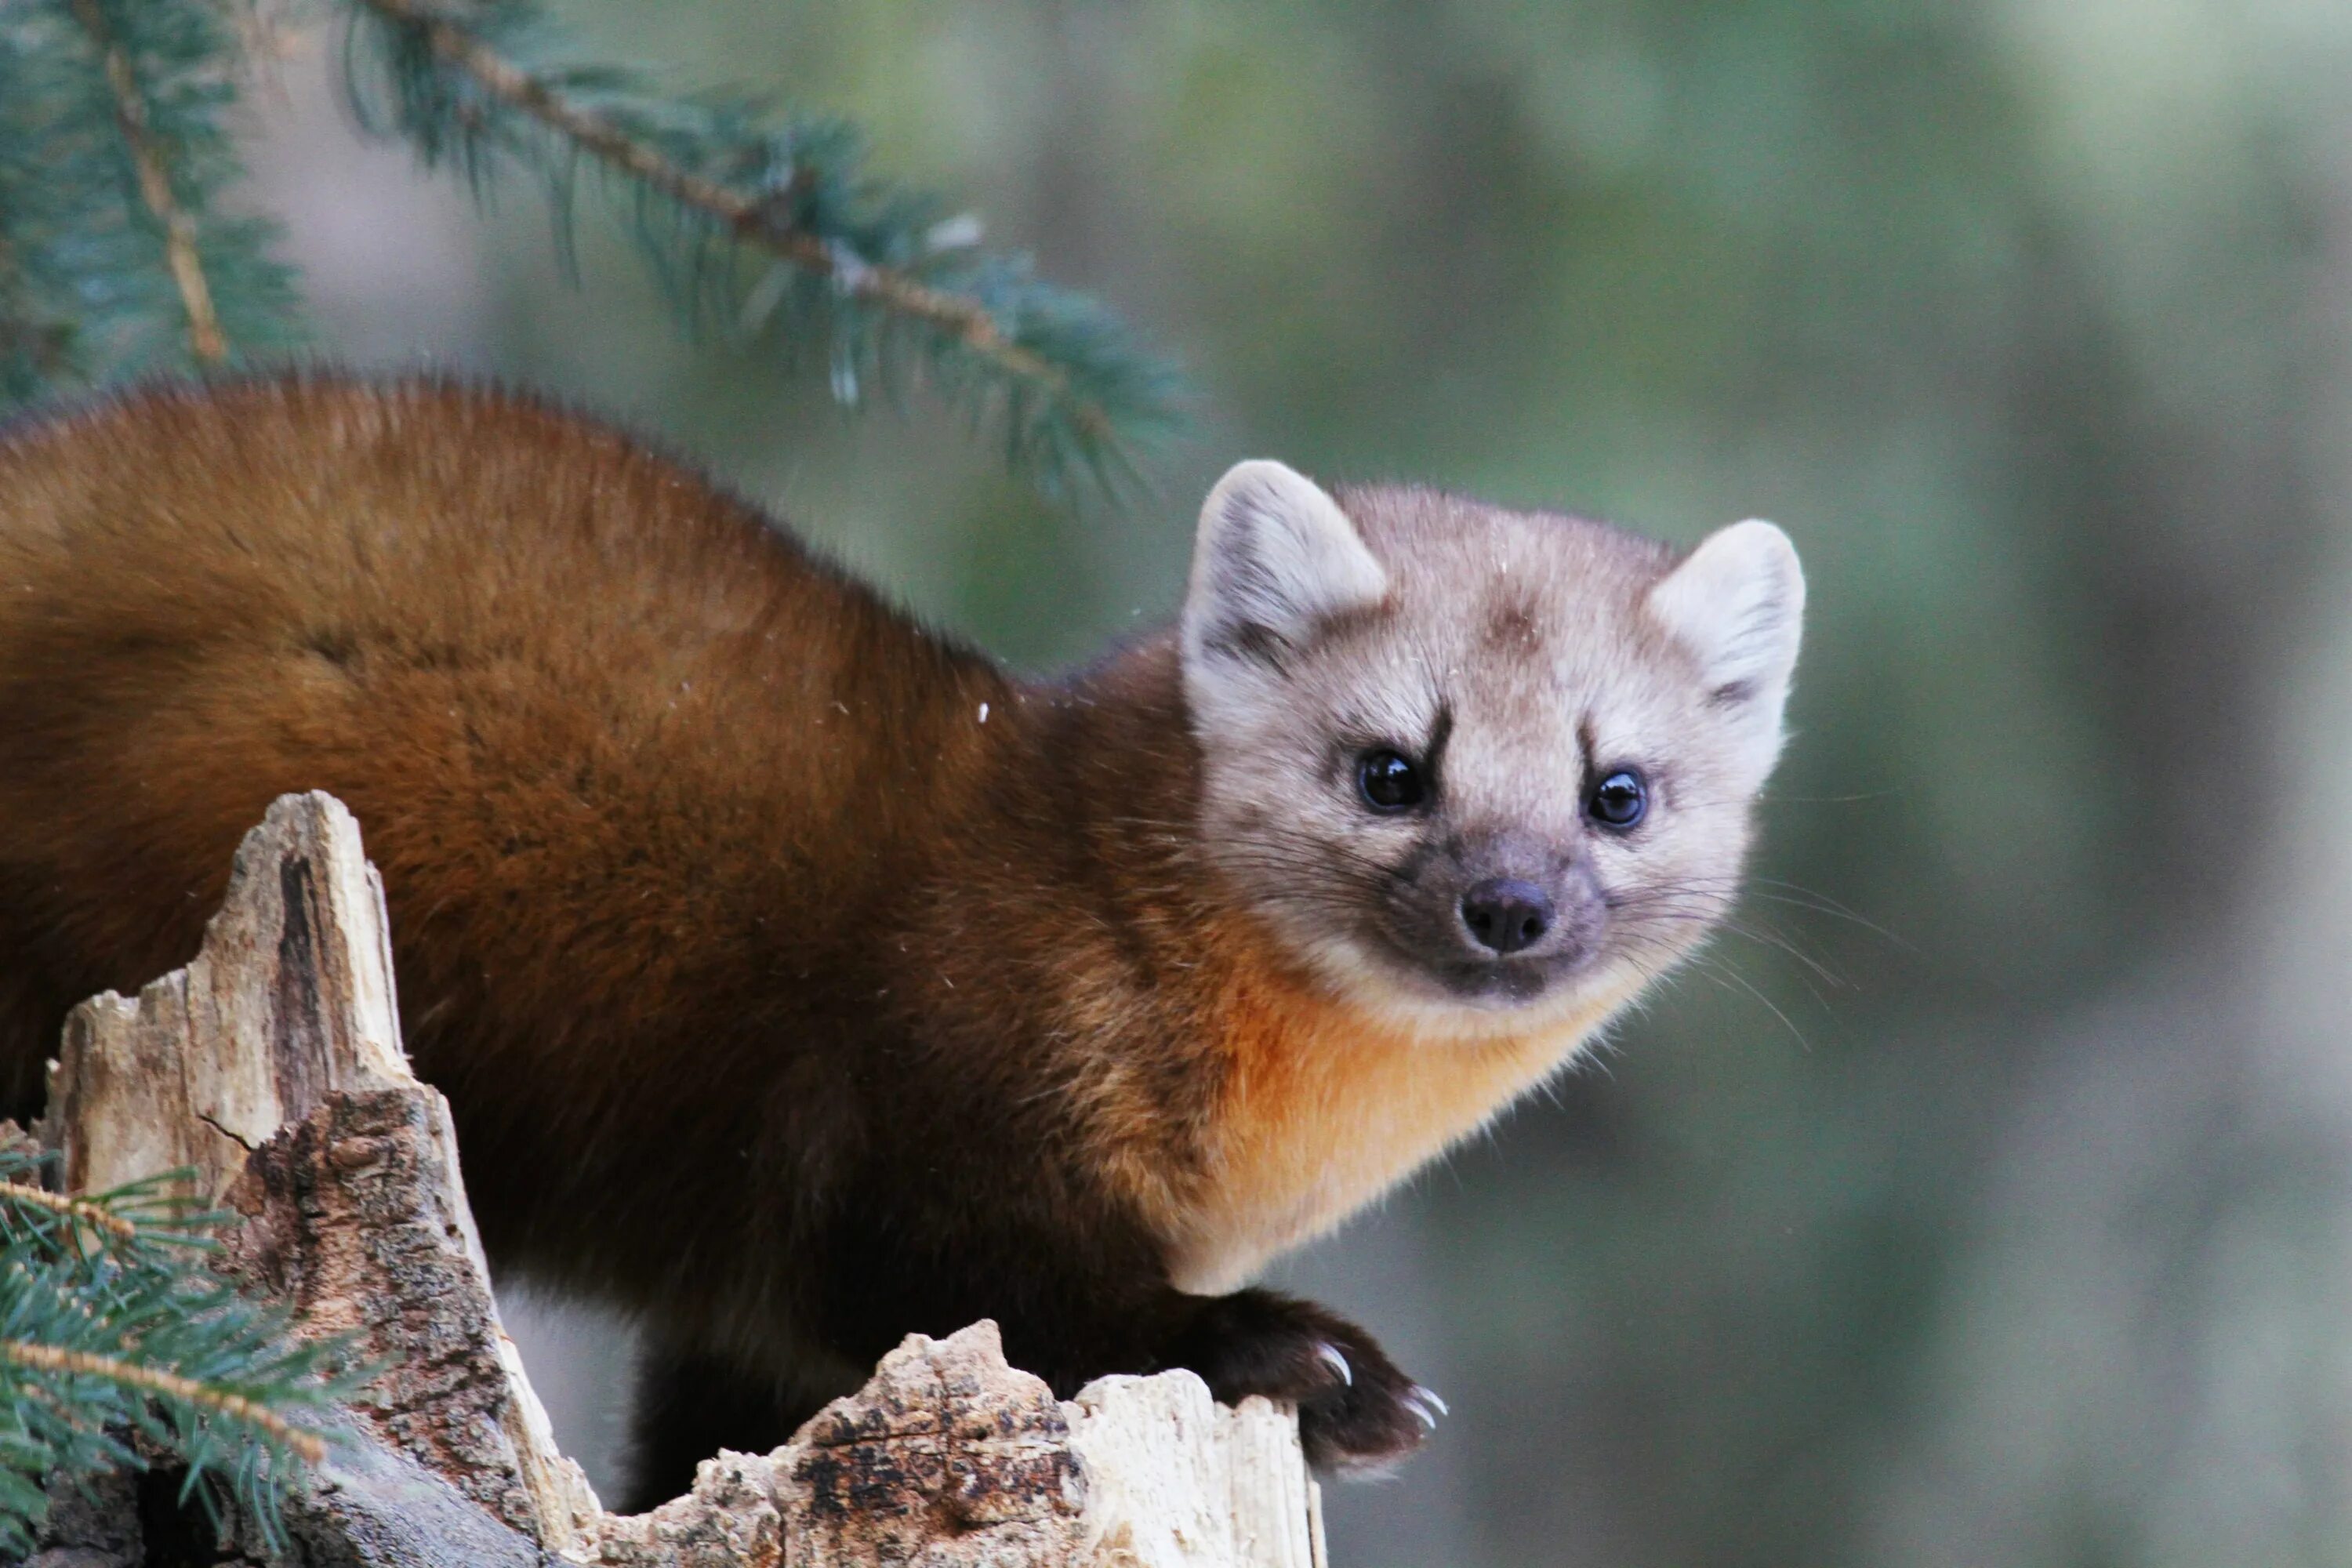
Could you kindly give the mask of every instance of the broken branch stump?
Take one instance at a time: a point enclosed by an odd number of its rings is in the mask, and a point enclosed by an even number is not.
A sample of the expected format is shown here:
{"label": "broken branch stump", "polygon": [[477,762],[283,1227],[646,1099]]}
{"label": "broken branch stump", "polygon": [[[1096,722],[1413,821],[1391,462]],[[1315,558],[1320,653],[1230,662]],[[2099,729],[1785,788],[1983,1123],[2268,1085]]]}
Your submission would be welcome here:
{"label": "broken branch stump", "polygon": [[[307,1333],[350,1336],[356,1356],[383,1370],[350,1411],[354,1435],[294,1491],[287,1563],[309,1568],[446,1568],[565,1563],[610,1568],[903,1564],[923,1568],[1321,1568],[1319,1494],[1303,1466],[1293,1414],[1256,1398],[1225,1409],[1191,1373],[1101,1379],[1067,1403],[1004,1361],[994,1324],[982,1321],[940,1341],[911,1335],[858,1393],[834,1403],[772,1455],[719,1455],[702,1465],[691,1492],[640,1517],[604,1512],[577,1466],[562,1455],[498,1311],[466,1196],[447,1102],[412,1074],[402,1047],[382,889],[350,813],[329,795],[282,796],[238,850],[227,895],[197,960],[125,999],[110,992],[80,1005],[69,1019],[40,1131],[71,1190],[83,1192],[187,1166],[197,1192],[242,1214],[221,1263],[243,1283],[295,1304]],[[118,1488],[53,1521],[49,1568],[138,1568],[148,1562],[136,1500]]]}

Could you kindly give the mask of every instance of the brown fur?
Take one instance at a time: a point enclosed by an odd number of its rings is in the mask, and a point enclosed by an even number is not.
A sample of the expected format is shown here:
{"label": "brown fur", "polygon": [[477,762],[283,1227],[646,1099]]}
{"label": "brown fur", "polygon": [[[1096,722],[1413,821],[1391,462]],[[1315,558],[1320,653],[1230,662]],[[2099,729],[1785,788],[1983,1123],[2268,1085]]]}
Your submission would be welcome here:
{"label": "brown fur", "polygon": [[[1225,1398],[1258,1391],[1307,1401],[1309,1446],[1322,1462],[1381,1459],[1418,1440],[1412,1390],[1358,1329],[1263,1291],[1204,1300],[1174,1289],[1172,1256],[1214,1284],[1349,1208],[1484,1117],[1559,1057],[1558,1038],[1487,1042],[1472,1067],[1356,1018],[1286,963],[1198,858],[1190,826],[1201,772],[1171,642],[1145,642],[1066,685],[1029,687],[929,635],[811,557],[756,511],[637,444],[530,401],[443,384],[296,380],[152,390],[0,432],[0,1109],[27,1111],[66,1007],[100,988],[128,990],[192,955],[239,837],[279,792],[323,787],[352,805],[385,879],[409,1048],[454,1103],[485,1238],[498,1261],[602,1294],[647,1316],[680,1377],[772,1376],[781,1422],[904,1333],[996,1315],[1013,1353],[1065,1388],[1101,1372],[1193,1364]],[[646,1489],[669,1483],[709,1435],[657,1391]],[[1354,1364],[1343,1387],[1318,1355],[1328,1342]]]}

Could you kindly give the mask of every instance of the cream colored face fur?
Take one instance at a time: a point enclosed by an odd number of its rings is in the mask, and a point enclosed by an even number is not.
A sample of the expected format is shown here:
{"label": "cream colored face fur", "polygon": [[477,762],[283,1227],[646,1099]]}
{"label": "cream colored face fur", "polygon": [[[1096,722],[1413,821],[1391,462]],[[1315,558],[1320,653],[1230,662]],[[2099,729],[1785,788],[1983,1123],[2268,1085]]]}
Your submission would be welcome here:
{"label": "cream colored face fur", "polygon": [[[1205,769],[1201,827],[1209,856],[1287,948],[1346,1000],[1421,1032],[1462,1037],[1528,1033],[1625,997],[1691,950],[1729,905],[1749,837],[1751,804],[1775,763],[1805,594],[1794,548],[1772,524],[1753,521],[1721,530],[1679,563],[1666,548],[1586,520],[1501,510],[1428,489],[1375,487],[1328,493],[1281,464],[1254,460],[1233,468],[1205,502],[1181,630],[1184,682]],[[1361,785],[1365,758],[1392,751],[1423,790],[1411,807],[1381,809]],[[1620,829],[1595,817],[1593,791],[1616,773],[1638,777],[1646,803],[1638,824]],[[1483,938],[1500,888],[1538,938],[1516,949]]]}

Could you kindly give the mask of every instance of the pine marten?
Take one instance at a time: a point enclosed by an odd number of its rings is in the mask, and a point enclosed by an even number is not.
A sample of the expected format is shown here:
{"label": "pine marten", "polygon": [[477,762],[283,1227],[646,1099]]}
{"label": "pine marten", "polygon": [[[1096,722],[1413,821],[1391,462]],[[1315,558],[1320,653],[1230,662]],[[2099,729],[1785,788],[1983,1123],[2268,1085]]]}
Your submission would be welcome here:
{"label": "pine marten", "polygon": [[306,377],[145,389],[0,431],[0,1111],[28,1114],[68,1006],[106,987],[127,991],[192,957],[240,838],[280,792],[327,789],[354,810],[384,881],[409,1049],[453,1105],[482,1236],[499,1268],[614,1301],[646,1324],[634,1503],[670,1496],[716,1448],[766,1449],[904,1336],[995,1318],[1009,1357],[1066,1394],[1099,1373],[1192,1368],[1219,1397],[1295,1400],[1312,1462],[1372,1468],[1413,1449],[1440,1407],[1351,1322],[1246,1282],[1273,1255],[1327,1230],[1538,1084],[1726,911],[1776,753],[1799,639],[1804,582],[1788,538],[1760,521],[1724,528],[1685,556],[1595,522],[1408,487],[1322,488],[1276,462],[1240,463],[1207,496],[1179,623],[1056,682],[1019,680],[819,561],[763,512],[622,434],[524,397],[444,382]]}

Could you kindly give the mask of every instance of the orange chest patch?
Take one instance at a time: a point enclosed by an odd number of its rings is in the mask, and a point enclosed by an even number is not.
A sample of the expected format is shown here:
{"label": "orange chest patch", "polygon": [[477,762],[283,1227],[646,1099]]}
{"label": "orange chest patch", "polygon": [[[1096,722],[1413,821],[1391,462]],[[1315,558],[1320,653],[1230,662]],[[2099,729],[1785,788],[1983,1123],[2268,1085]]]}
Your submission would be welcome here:
{"label": "orange chest patch", "polygon": [[1279,986],[1238,980],[1227,997],[1228,1077],[1207,1152],[1208,1180],[1175,1222],[1170,1237],[1171,1274],[1181,1289],[1208,1293],[1231,1289],[1253,1276],[1274,1256],[1328,1230],[1476,1129],[1566,1059],[1622,998],[1609,996],[1526,1035],[1480,1039],[1433,1038],[1367,1019],[1362,1014]]}

